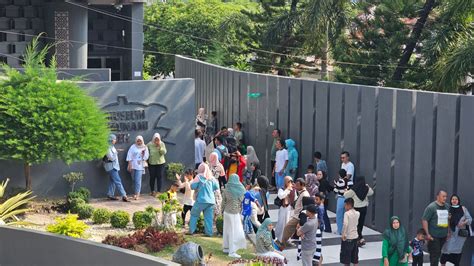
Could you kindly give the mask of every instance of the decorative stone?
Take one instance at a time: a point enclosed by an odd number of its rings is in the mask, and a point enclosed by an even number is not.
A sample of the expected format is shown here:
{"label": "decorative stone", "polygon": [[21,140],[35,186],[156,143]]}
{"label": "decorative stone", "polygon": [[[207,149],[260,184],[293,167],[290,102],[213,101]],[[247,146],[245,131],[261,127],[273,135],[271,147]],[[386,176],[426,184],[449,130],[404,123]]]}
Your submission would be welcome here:
{"label": "decorative stone", "polygon": [[179,247],[177,251],[173,254],[173,258],[172,261],[178,263],[182,264],[184,266],[200,265],[204,265],[203,260],[203,252],[201,246],[193,242],[187,242]]}

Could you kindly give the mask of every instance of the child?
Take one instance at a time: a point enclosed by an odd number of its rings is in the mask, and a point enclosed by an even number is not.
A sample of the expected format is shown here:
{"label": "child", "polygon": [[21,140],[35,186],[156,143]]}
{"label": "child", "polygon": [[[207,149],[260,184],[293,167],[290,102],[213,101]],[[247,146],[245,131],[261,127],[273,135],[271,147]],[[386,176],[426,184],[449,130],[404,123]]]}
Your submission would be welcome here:
{"label": "child", "polygon": [[184,223],[185,223],[185,219],[188,211],[191,211],[192,207],[194,204],[194,191],[192,190],[190,185],[192,180],[194,179],[194,171],[191,169],[187,169],[184,174],[184,182],[180,182],[180,177],[177,173],[176,176],[177,180],[179,184],[179,188],[184,190],[183,210],[181,214],[183,222]]}
{"label": "child", "polygon": [[339,178],[336,180],[334,180],[334,192],[336,193],[337,197],[336,214],[337,232],[340,236],[341,234],[342,228],[343,226],[344,208],[344,199],[345,201],[344,194],[348,188],[348,183],[346,177],[347,175],[346,170],[340,168],[339,173]]}
{"label": "child", "polygon": [[[179,190],[179,186],[180,186],[178,181],[174,181],[176,182],[173,182],[170,188],[166,193],[167,194],[167,198],[166,203],[174,204],[173,201],[177,201],[177,191]],[[174,211],[169,213],[163,218],[164,227],[168,228],[175,228],[177,223],[176,212]]]}
{"label": "child", "polygon": [[180,186],[180,182],[176,181],[172,183],[170,189],[166,192],[168,197],[168,202],[171,202],[173,200],[177,200],[177,191],[178,191]]}
{"label": "child", "polygon": [[256,204],[257,200],[254,194],[250,189],[251,188],[250,184],[246,184],[246,190],[242,204],[242,208],[243,224],[245,234],[250,234],[253,232],[252,217],[252,203]]}
{"label": "child", "polygon": [[303,266],[313,266],[313,258],[317,245],[316,235],[318,227],[318,224],[316,216],[317,214],[317,207],[314,205],[310,205],[306,208],[307,222],[297,230],[297,234],[301,239],[301,258]]}
{"label": "child", "polygon": [[315,196],[318,192],[319,194],[318,186],[319,188],[319,183],[316,175],[314,172],[314,167],[311,163],[307,168],[307,173],[305,174],[306,186],[306,190],[309,192],[310,196]]}
{"label": "child", "polygon": [[353,208],[354,204],[354,200],[351,198],[349,198],[344,201],[345,214],[344,212],[343,226],[341,238],[342,239],[340,255],[340,263],[345,265],[349,265],[352,263],[357,266],[358,262],[358,236],[357,227],[360,213]]}
{"label": "child", "polygon": [[422,266],[423,264],[423,249],[424,241],[426,234],[425,230],[421,228],[417,232],[417,234],[415,238],[411,241],[410,240],[410,245],[413,250],[411,254],[412,260],[412,265],[415,266]]}

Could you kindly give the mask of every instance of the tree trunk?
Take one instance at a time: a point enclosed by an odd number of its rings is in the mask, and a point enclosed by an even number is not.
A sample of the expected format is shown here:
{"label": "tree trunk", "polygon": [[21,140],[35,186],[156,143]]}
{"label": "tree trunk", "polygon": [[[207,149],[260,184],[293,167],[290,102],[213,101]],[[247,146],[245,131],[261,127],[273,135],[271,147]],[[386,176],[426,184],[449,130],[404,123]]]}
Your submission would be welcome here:
{"label": "tree trunk", "polygon": [[393,75],[393,80],[397,81],[401,80],[406,66],[407,65],[415,47],[418,42],[427,19],[430,13],[436,5],[436,0],[426,0],[426,1],[423,7],[420,11],[417,21],[411,33],[411,35],[407,42],[406,46],[395,71]]}
{"label": "tree trunk", "polygon": [[32,182],[30,172],[31,166],[28,162],[24,162],[24,171],[26,184],[26,188],[27,190],[31,190],[32,188]]}
{"label": "tree trunk", "polygon": [[326,27],[325,38],[322,49],[321,64],[321,79],[329,80],[328,66],[329,64],[328,59],[329,61],[329,26],[327,22]]}

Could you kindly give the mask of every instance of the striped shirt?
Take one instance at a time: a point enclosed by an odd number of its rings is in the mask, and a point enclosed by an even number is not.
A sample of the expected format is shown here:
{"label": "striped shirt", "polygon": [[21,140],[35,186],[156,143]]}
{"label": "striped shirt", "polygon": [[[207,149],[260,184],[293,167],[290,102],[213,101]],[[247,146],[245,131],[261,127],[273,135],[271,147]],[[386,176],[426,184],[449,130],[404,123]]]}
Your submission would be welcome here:
{"label": "striped shirt", "polygon": [[339,196],[344,196],[344,194],[348,188],[348,184],[346,179],[342,178],[338,178],[340,179],[334,181],[334,192]]}

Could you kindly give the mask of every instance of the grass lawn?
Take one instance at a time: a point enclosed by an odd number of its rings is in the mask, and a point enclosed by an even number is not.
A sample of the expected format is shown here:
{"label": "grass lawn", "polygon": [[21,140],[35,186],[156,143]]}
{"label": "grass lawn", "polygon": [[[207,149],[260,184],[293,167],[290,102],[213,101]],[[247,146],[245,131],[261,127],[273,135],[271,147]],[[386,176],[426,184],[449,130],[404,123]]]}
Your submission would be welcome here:
{"label": "grass lawn", "polygon": [[[223,240],[221,236],[219,237],[206,237],[198,235],[188,236],[186,234],[185,239],[188,242],[193,242],[200,245],[202,247],[204,254],[204,259],[207,265],[226,265],[235,259],[227,256],[222,250],[222,244]],[[251,259],[255,258],[255,251],[252,243],[247,240],[247,249],[244,250],[242,249],[238,251],[238,254],[242,256],[243,259]],[[152,253],[152,255],[166,259],[171,260],[173,254],[178,247],[168,247],[163,250],[156,253]]]}

